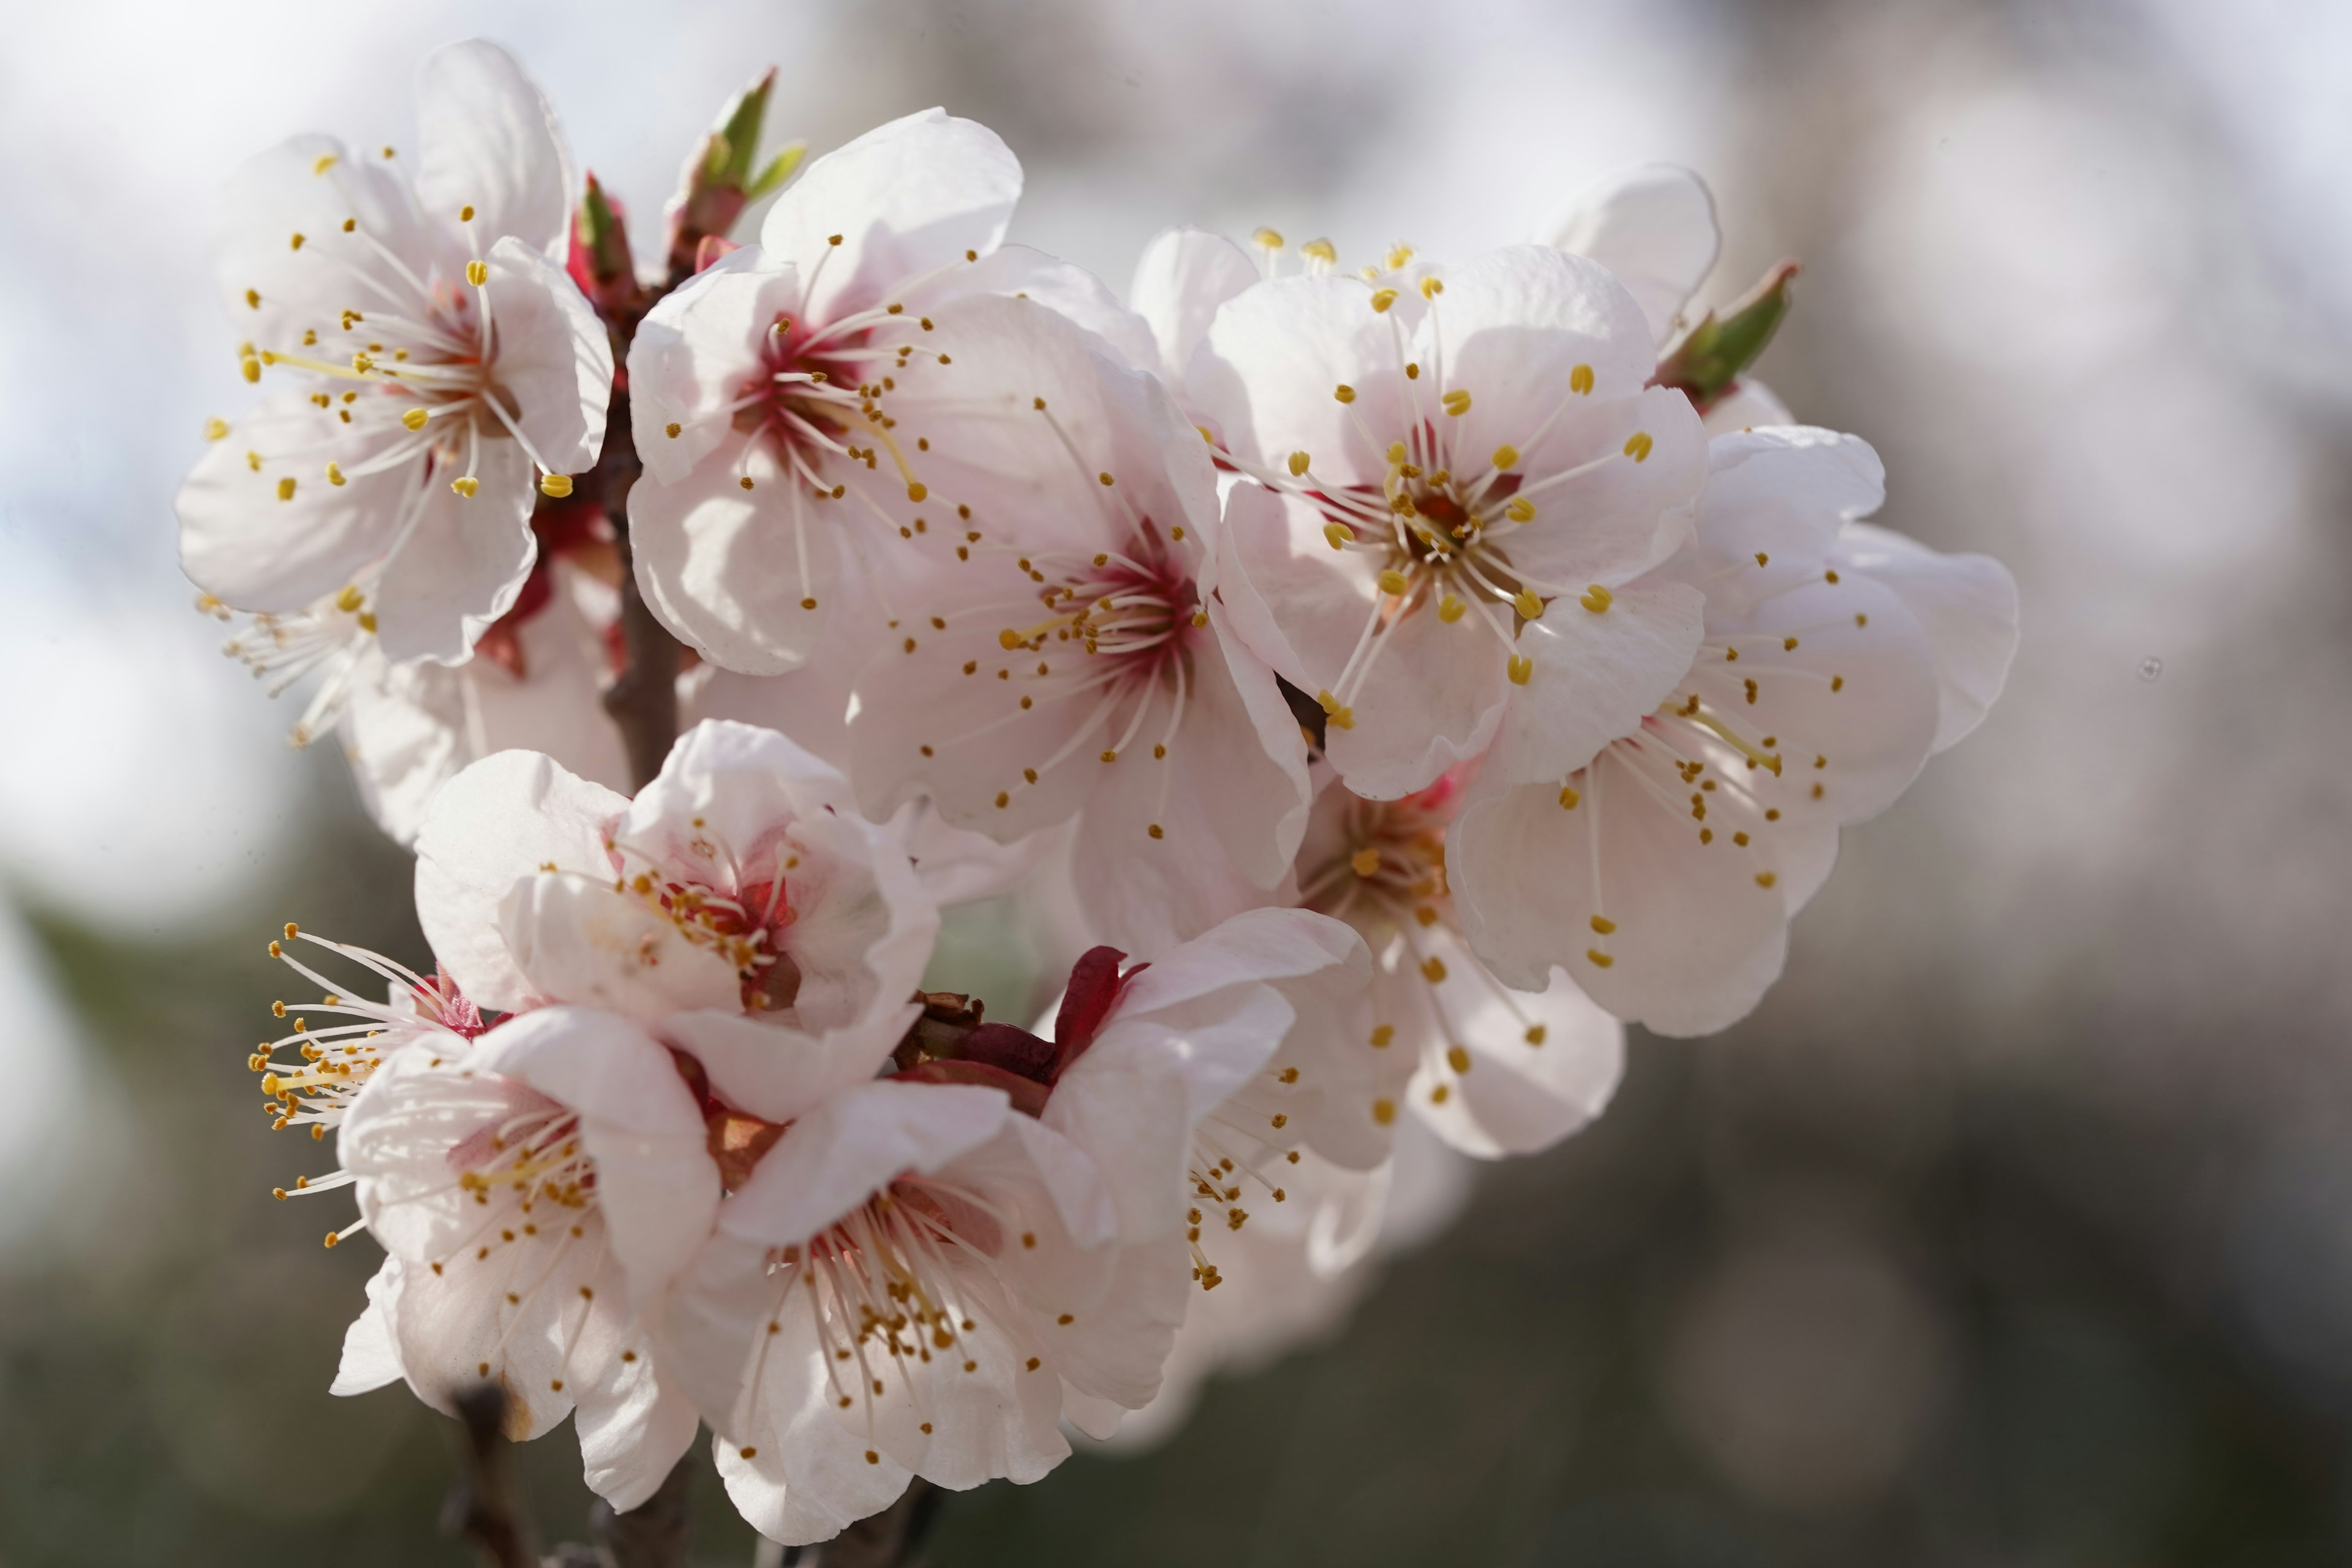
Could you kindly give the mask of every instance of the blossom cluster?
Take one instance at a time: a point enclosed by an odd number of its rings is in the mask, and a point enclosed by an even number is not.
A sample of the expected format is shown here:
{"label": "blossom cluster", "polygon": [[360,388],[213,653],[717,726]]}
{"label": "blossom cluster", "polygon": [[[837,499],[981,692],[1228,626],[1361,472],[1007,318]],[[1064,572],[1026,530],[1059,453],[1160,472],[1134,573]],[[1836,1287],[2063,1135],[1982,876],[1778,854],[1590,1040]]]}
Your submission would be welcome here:
{"label": "blossom cluster", "polygon": [[[771,82],[743,94],[687,164],[659,269],[639,271],[617,201],[574,172],[549,105],[505,52],[476,41],[436,54],[423,70],[420,157],[304,136],[258,157],[232,184],[217,258],[246,379],[277,387],[211,438],[179,500],[184,564],[257,674],[318,686],[296,739],[339,734],[377,820],[413,848],[432,973],[289,928],[270,950],[324,994],[251,1058],[275,1124],[336,1133],[340,1168],[296,1190],[351,1189],[385,1258],[347,1340],[338,1394],[402,1381],[439,1409],[478,1382],[502,1385],[517,1438],[573,1416],[590,1485],[620,1510],[644,1502],[707,1423],[730,1496],[773,1540],[824,1540],[923,1479],[950,1489],[1045,1475],[1077,1433],[1106,1438],[1260,1323],[1288,1333],[1376,1245],[1401,1168],[1423,1143],[1487,1159],[1543,1150],[1601,1113],[1622,1072],[1627,1021],[1669,1036],[1717,1031],[1752,1009],[1783,968],[1790,921],[1830,874],[1841,828],[1880,811],[1987,713],[2015,647],[2015,588],[1995,562],[1938,553],[1874,524],[1885,475],[1864,440],[1799,423],[1748,371],[1789,306],[1790,267],[1719,312],[1694,306],[1718,248],[1711,197],[1694,174],[1645,166],[1591,191],[1544,240],[1454,258],[1398,247],[1350,271],[1329,245],[1174,228],[1149,245],[1126,300],[1081,268],[1005,240],[1023,171],[992,132],[936,110],[890,122],[820,158],[757,157]],[[998,1019],[934,971],[941,909],[1012,889],[1061,912],[1066,975],[1043,1019]],[[654,679],[685,727],[653,777],[632,780],[621,687]],[[631,609],[656,619],[670,665],[647,671]],[[730,231],[771,195],[754,240]]]}

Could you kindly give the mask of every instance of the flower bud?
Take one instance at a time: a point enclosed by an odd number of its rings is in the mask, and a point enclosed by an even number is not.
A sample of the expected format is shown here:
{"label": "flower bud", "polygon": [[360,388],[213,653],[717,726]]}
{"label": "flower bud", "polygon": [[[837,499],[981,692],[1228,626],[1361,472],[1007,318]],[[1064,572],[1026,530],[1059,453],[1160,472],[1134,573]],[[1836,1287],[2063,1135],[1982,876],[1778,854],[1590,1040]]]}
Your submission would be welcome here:
{"label": "flower bud", "polygon": [[726,237],[746,205],[779,189],[796,170],[807,148],[804,142],[792,142],[754,171],[760,142],[775,74],[773,68],[732,100],[686,166],[678,193],[669,205],[668,265],[675,279],[694,271],[706,237]]}
{"label": "flower bud", "polygon": [[1791,261],[1779,264],[1748,294],[1719,313],[1709,311],[1659,364],[1654,384],[1683,390],[1702,413],[1734,386],[1738,377],[1756,363],[1790,307],[1789,284],[1801,268]]}

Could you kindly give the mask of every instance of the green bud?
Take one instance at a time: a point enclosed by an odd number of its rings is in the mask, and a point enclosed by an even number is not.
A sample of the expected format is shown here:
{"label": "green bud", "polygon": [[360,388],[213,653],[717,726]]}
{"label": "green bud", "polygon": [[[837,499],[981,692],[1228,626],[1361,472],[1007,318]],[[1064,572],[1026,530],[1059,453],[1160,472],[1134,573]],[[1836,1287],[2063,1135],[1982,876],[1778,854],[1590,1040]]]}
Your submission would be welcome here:
{"label": "green bud", "polygon": [[808,144],[803,141],[796,141],[781,149],[745,189],[746,202],[756,201],[779,189],[792,177],[805,156]]}
{"label": "green bud", "polygon": [[1658,365],[1654,384],[1683,390],[1702,411],[1722,395],[1759,358],[1790,308],[1790,282],[1801,269],[1796,262],[1783,262],[1772,269],[1749,293],[1720,312],[1709,311]]}

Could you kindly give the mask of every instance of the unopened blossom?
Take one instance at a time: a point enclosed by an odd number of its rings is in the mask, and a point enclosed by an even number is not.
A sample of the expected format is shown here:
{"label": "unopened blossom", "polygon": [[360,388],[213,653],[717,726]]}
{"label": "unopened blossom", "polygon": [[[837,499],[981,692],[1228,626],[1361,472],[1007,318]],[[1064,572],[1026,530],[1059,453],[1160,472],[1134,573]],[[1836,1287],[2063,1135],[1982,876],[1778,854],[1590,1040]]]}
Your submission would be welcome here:
{"label": "unopened blossom", "polygon": [[1000,1476],[1033,1481],[1068,1453],[1061,1422],[1103,1434],[1153,1396],[1197,1265],[1185,1239],[1181,1183],[1202,1118],[1267,1061],[1296,1016],[1280,986],[1349,962],[1348,933],[1304,911],[1257,911],[1199,944],[1126,970],[1104,949],[1081,961],[1048,1037],[991,1023],[910,1056],[893,1078],[826,1092],[788,1055],[729,1089],[725,1146],[744,1152],[710,1241],[664,1311],[664,1354],[719,1433],[719,1465],[736,1505],[763,1534],[789,1543],[821,1539],[889,1504],[914,1474],[955,1489]]}
{"label": "unopened blossom", "polygon": [[1255,286],[1221,309],[1188,376],[1192,400],[1216,418],[1232,460],[1258,483],[1237,486],[1227,503],[1233,563],[1219,586],[1241,637],[1328,715],[1328,756],[1357,794],[1390,799],[1421,789],[1502,738],[1542,766],[1572,767],[1655,705],[1687,665],[1698,635],[1698,596],[1681,584],[1634,584],[1687,539],[1705,451],[1698,420],[1681,393],[1645,386],[1656,364],[1648,327],[1633,298],[1599,266],[1546,247],[1515,247],[1425,274],[1410,289],[1334,276],[1276,279]]}
{"label": "unopened blossom", "polygon": [[1842,826],[1874,816],[1903,792],[1927,757],[1973,729],[2000,689],[2016,643],[2016,593],[2007,571],[1982,556],[1944,556],[1858,522],[1884,500],[1884,471],[1865,442],[1823,431],[1788,426],[1716,438],[1697,541],[1658,574],[1706,595],[1706,638],[1674,692],[1590,763],[1542,781],[1479,793],[1452,829],[1448,867],[1470,943],[1507,983],[1528,984],[1560,966],[1604,1008],[1664,1034],[1693,1036],[1726,1026],[1753,1007],[1784,964],[1788,922],[1828,877]]}
{"label": "unopened blossom", "polygon": [[942,482],[927,453],[968,416],[955,353],[942,344],[934,317],[944,302],[975,294],[1019,292],[1147,348],[1149,337],[1091,276],[1002,239],[1023,184],[1018,161],[987,128],[932,110],[888,123],[811,163],[769,210],[758,244],[734,250],[662,300],[639,328],[628,360],[635,444],[647,470],[629,498],[637,574],[647,600],[680,637],[721,667],[762,675],[792,669],[815,655],[849,574],[891,575],[898,548],[919,532],[951,536],[973,498]]}
{"label": "unopened blossom", "polygon": [[1218,510],[1209,451],[1154,379],[1115,363],[1081,328],[1030,301],[985,298],[945,308],[940,323],[959,343],[959,370],[974,419],[988,418],[985,450],[942,452],[959,476],[986,461],[1016,477],[974,508],[958,548],[897,590],[899,637],[859,676],[850,766],[864,799],[877,813],[925,796],[950,826],[1010,842],[1076,817],[1079,898],[1104,936],[1147,952],[1201,933],[1224,911],[1259,902],[1286,871],[1307,805],[1305,742],[1269,668],[1237,638],[1216,595]]}
{"label": "unopened blossom", "polygon": [[391,148],[357,148],[323,135],[300,136],[251,161],[232,182],[217,268],[231,308],[249,334],[239,353],[247,381],[273,371],[290,382],[240,417],[209,424],[210,447],[179,493],[183,566],[200,587],[235,609],[273,616],[299,615],[321,601],[359,594],[386,658],[457,661],[516,598],[534,557],[530,511],[541,492],[562,496],[598,454],[614,366],[605,331],[561,265],[572,181],[551,111],[509,56],[476,40],[431,56],[419,83],[423,153],[413,181]]}
{"label": "unopened blossom", "polygon": [[1310,1149],[1348,1167],[1368,1168],[1389,1157],[1401,1112],[1408,1108],[1452,1147],[1482,1158],[1538,1152],[1582,1128],[1604,1110],[1622,1073],[1623,1029],[1557,966],[1538,973],[1536,987],[1507,985],[1469,950],[1448,876],[1447,833],[1465,801],[1465,782],[1452,776],[1395,802],[1366,799],[1331,780],[1320,794],[1298,857],[1296,887],[1300,903],[1353,925],[1373,954],[1372,984],[1358,995],[1304,1018],[1286,1040],[1277,1068],[1295,1074],[1288,1110]]}
{"label": "unopened blossom", "polygon": [[347,1177],[356,1187],[362,1222],[391,1255],[369,1287],[369,1308],[349,1331],[335,1392],[352,1394],[402,1377],[427,1405],[454,1415],[457,1395],[487,1381],[505,1393],[508,1436],[535,1438],[570,1415],[575,1418],[588,1484],[617,1510],[645,1502],[691,1443],[698,1425],[692,1405],[657,1376],[645,1308],[702,1244],[721,1195],[700,1106],[663,1042],[628,1020],[590,1009],[551,1005],[506,1019],[461,1051],[406,1050],[372,1079],[347,1117],[338,1142]]}
{"label": "unopened blossom", "polygon": [[[593,1005],[664,1028],[674,1045],[729,1032],[744,1016],[789,1025],[824,1039],[911,995],[931,947],[938,914],[896,841],[858,815],[842,775],[780,734],[714,720],[680,737],[658,776],[632,800],[570,774],[542,755],[509,751],[476,763],[436,794],[417,840],[419,918],[437,955],[468,996],[483,1006],[509,1011],[551,1001]],[[835,1068],[853,1079],[871,1073],[875,1061],[842,1058]]]}

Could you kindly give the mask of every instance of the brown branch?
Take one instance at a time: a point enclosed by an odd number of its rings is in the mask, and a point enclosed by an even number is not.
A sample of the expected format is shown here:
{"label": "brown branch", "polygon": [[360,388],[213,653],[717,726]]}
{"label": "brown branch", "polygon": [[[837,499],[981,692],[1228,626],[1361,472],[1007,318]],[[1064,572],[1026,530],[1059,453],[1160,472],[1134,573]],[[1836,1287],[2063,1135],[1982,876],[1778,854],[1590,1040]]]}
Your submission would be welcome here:
{"label": "brown branch", "polygon": [[509,1400],[501,1388],[486,1383],[460,1394],[456,1400],[466,1439],[463,1474],[445,1503],[442,1519],[444,1532],[469,1539],[488,1568],[540,1568],[534,1531],[512,1471],[509,1448],[504,1431]]}
{"label": "brown branch", "polygon": [[602,1549],[601,1559],[612,1568],[687,1568],[690,1533],[689,1502],[694,1468],[694,1451],[688,1449],[648,1501],[627,1512],[616,1512],[600,1500],[591,1508],[591,1522]]}
{"label": "brown branch", "polygon": [[938,1489],[917,1476],[898,1500],[883,1511],[855,1522],[816,1550],[814,1559],[803,1554],[801,1563],[817,1568],[897,1568],[912,1563],[940,1501]]}

